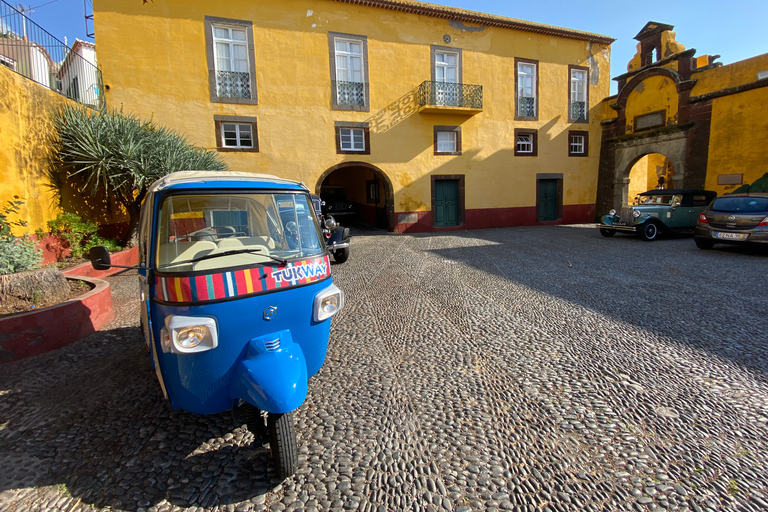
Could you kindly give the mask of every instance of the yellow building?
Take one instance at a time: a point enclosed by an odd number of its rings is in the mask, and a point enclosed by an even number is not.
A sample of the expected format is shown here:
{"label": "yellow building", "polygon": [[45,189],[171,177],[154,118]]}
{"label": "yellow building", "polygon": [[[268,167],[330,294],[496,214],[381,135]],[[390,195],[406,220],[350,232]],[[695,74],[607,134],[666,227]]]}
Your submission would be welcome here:
{"label": "yellow building", "polygon": [[590,221],[594,220],[599,154],[601,100],[609,94],[609,62],[611,37],[408,0],[274,0],[217,2],[182,0],[95,0],[94,9],[96,40],[108,103],[184,133],[192,144],[219,150],[231,170],[269,173],[302,181],[317,193],[343,192],[364,221],[398,232]]}
{"label": "yellow building", "polygon": [[768,146],[764,143],[768,132],[768,53],[728,65],[715,62],[717,56],[695,56],[696,49],[687,49],[677,41],[671,25],[649,22],[635,38],[638,42],[636,55],[629,64],[627,73],[615,78],[619,85],[618,95],[606,98],[602,106],[603,131],[597,206],[600,214],[630,204],[639,192],[659,187],[705,189],[723,194],[734,190],[742,184],[753,182],[768,171]]}

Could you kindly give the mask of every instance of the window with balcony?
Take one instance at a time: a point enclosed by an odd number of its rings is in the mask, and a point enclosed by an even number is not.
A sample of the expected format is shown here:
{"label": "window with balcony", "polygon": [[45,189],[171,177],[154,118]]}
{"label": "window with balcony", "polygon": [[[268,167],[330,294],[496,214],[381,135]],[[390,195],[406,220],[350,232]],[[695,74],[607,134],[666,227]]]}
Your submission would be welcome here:
{"label": "window with balcony", "polygon": [[569,131],[569,156],[575,157],[588,156],[588,131]]}
{"label": "window with balcony", "polygon": [[537,156],[537,130],[519,129],[515,129],[515,156]]}
{"label": "window with balcony", "polygon": [[257,104],[257,99],[255,72],[255,60],[252,22],[247,21],[205,16],[207,54],[208,58],[210,98],[213,102]]}
{"label": "window with balcony", "polygon": [[538,120],[538,115],[537,95],[538,87],[538,61],[515,59],[516,65],[516,108],[515,119],[520,120]]}
{"label": "window with balcony", "polygon": [[569,102],[569,122],[588,122],[588,84],[587,79],[588,73],[587,69],[574,66],[569,66],[570,75]]}
{"label": "window with balcony", "polygon": [[335,110],[348,110],[369,111],[369,96],[367,57],[367,37],[347,34],[329,33],[330,61],[333,98],[332,105]]}
{"label": "window with balcony", "polygon": [[455,51],[448,51],[441,49],[435,48],[433,52],[433,64],[435,105],[442,106],[461,106],[460,81],[460,54]]}
{"label": "window with balcony", "polygon": [[335,122],[336,138],[336,148],[338,154],[370,154],[370,139],[368,123],[359,123]]}
{"label": "window with balcony", "polygon": [[257,122],[255,117],[238,116],[226,116],[214,115],[216,137],[217,141],[217,149],[221,152],[258,152],[257,127]]}
{"label": "window with balcony", "polygon": [[434,155],[461,155],[461,127],[457,126],[434,126]]}

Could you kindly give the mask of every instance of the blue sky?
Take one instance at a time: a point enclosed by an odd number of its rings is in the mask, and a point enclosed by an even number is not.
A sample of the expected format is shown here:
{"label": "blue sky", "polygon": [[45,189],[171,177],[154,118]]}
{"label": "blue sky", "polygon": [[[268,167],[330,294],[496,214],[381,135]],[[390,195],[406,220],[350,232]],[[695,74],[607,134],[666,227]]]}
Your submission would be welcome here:
{"label": "blue sky", "polygon": [[[688,49],[695,48],[698,54],[721,55],[720,62],[727,64],[768,52],[768,2],[764,0],[733,0],[729,2],[710,0],[648,0],[630,3],[613,0],[596,0],[589,2],[554,0],[537,0],[526,2],[514,2],[507,0],[442,0],[434,3],[602,34],[616,39],[612,46],[611,78],[626,72],[626,66],[635,53],[636,42],[633,38],[649,20],[674,25],[678,40]],[[30,0],[25,0],[25,6],[35,9],[29,17],[61,40],[66,36],[70,45],[77,38],[93,41],[85,36],[84,3],[90,14],[92,0]],[[615,82],[610,93],[615,94]]]}

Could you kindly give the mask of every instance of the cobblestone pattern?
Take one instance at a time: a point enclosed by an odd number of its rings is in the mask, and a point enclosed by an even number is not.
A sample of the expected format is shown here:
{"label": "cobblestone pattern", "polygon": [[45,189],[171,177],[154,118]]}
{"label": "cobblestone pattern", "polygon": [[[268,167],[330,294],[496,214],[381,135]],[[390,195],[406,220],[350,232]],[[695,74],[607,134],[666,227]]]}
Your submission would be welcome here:
{"label": "cobblestone pattern", "polygon": [[104,330],[64,349],[0,367],[0,512],[118,510],[136,511],[359,510],[473,511],[715,510],[768,511],[766,428],[768,422],[767,253],[740,249],[698,250],[689,238],[646,243],[630,237],[602,238],[595,228],[550,226],[410,236],[367,232],[353,238],[350,261],[333,267],[335,281],[346,291],[347,307],[334,320],[331,345],[324,369],[310,381],[308,400],[295,414],[301,458],[296,476],[277,482],[266,447],[256,445],[237,412],[202,417],[169,410],[145,356],[137,321],[136,278],[132,271],[110,278],[119,318]]}

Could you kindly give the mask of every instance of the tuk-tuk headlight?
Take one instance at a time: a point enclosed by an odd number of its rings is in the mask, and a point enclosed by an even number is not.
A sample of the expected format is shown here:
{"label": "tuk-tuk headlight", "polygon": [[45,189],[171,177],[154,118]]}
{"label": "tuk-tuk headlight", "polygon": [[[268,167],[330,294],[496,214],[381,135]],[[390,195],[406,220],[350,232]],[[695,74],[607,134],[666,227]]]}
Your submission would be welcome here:
{"label": "tuk-tuk headlight", "polygon": [[210,337],[210,332],[206,326],[194,326],[181,329],[175,335],[176,341],[182,348],[191,349],[201,344],[206,337]]}
{"label": "tuk-tuk headlight", "polygon": [[314,300],[313,317],[316,322],[324,321],[340,311],[344,305],[344,293],[337,286],[333,284],[316,295]]}
{"label": "tuk-tuk headlight", "polygon": [[196,353],[216,348],[218,344],[218,339],[215,319],[206,317],[189,317],[172,315],[165,318],[165,326],[162,330],[161,337],[163,351],[173,353]]}

